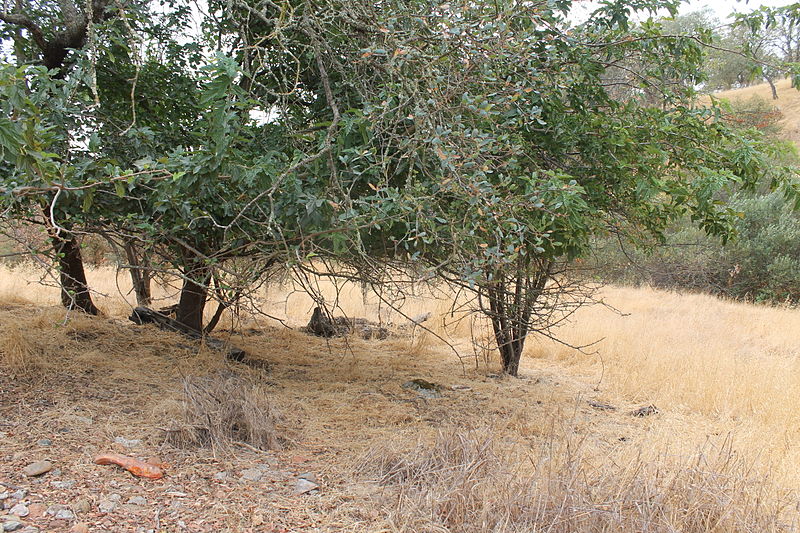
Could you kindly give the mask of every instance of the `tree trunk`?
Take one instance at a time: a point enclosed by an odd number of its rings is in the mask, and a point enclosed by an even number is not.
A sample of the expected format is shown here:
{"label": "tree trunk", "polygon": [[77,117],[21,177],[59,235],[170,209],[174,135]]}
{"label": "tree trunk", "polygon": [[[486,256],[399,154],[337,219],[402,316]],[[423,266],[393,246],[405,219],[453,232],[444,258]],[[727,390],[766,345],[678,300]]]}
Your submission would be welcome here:
{"label": "tree trunk", "polygon": [[152,272],[147,268],[148,262],[144,257],[140,257],[133,242],[124,242],[124,249],[129,265],[129,271],[138,306],[144,307],[148,307],[152,300],[151,288]]}
{"label": "tree trunk", "polygon": [[491,319],[496,343],[500,353],[503,372],[517,377],[521,357],[530,328],[535,304],[541,296],[550,277],[552,262],[545,260],[531,260],[522,256],[510,274],[501,269],[494,271],[485,290],[490,304],[489,315]]}
{"label": "tree trunk", "polygon": [[203,332],[203,316],[208,290],[209,273],[207,267],[199,267],[185,273],[185,276],[176,313],[176,320],[184,326],[193,330],[200,334]]}
{"label": "tree trunk", "polygon": [[59,266],[62,304],[69,310],[78,309],[92,315],[99,315],[99,310],[93,303],[87,282],[79,244],[73,235],[57,235],[55,231],[51,231],[51,239]]}
{"label": "tree trunk", "polygon": [[775,100],[779,99],[776,87],[772,79],[770,78],[766,78],[767,81],[771,89],[773,99]]}

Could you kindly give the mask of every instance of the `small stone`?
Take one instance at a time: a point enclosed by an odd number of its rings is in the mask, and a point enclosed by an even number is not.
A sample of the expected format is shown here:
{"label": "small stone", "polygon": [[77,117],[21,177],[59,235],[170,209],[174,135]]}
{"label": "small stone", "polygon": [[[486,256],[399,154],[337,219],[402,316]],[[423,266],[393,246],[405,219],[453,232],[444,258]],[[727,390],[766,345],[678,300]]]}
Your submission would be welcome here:
{"label": "small stone", "polygon": [[89,528],[88,524],[82,522],[80,523],[76,523],[70,530],[71,533],[89,533]]}
{"label": "small stone", "polygon": [[315,483],[317,482],[317,478],[315,474],[312,472],[307,472],[299,475],[297,478],[302,479]]}
{"label": "small stone", "polygon": [[433,399],[442,397],[439,391],[443,388],[440,385],[418,378],[406,382],[401,385],[402,388],[415,391],[422,397],[428,399]]}
{"label": "small stone", "polygon": [[128,504],[140,506],[147,505],[147,501],[144,497],[140,496],[135,496],[130,498],[127,502]]}
{"label": "small stone", "polygon": [[615,411],[616,409],[617,408],[609,404],[604,403],[591,400],[590,401],[589,399],[588,404],[592,407],[599,410],[611,411]]}
{"label": "small stone", "polygon": [[6,491],[0,493],[0,501],[2,501],[9,498],[12,495],[8,492]]}
{"label": "small stone", "polygon": [[26,497],[28,493],[27,489],[20,489],[11,494],[11,498],[17,500],[21,500]]}
{"label": "small stone", "polygon": [[295,494],[305,494],[315,490],[319,489],[319,485],[313,482],[301,478],[297,480],[295,486]]}
{"label": "small stone", "polygon": [[246,481],[257,482],[262,480],[264,476],[264,472],[259,469],[247,469],[243,471],[240,477],[240,481]]}
{"label": "small stone", "polygon": [[84,514],[90,512],[91,508],[91,503],[88,499],[83,498],[74,501],[72,505],[72,509],[77,513]]}
{"label": "small stone", "polygon": [[46,511],[45,514],[49,515],[54,516],[59,512],[68,508],[64,505],[60,504],[55,504],[49,506]]}
{"label": "small stone", "polygon": [[630,415],[636,417],[644,417],[654,415],[659,413],[661,411],[654,405],[649,405],[637,409],[631,412],[630,411]]}
{"label": "small stone", "polygon": [[115,510],[117,506],[117,502],[113,501],[109,499],[101,499],[98,504],[98,508],[101,513],[110,513]]}
{"label": "small stone", "polygon": [[75,517],[74,513],[69,509],[62,509],[57,512],[54,516],[54,518],[64,520],[73,520]]}
{"label": "small stone", "polygon": [[28,516],[30,512],[27,506],[21,503],[12,506],[9,512],[14,515],[20,517],[24,517]]}
{"label": "small stone", "polygon": [[37,441],[37,444],[44,447],[53,445],[52,444],[52,440],[45,438],[46,439],[41,439]]}
{"label": "small stone", "polygon": [[66,481],[51,481],[50,485],[57,489],[63,490],[72,488],[75,485],[76,481],[72,480],[68,480]]}
{"label": "small stone", "polygon": [[116,437],[114,441],[115,443],[120,444],[126,448],[133,448],[141,444],[141,439],[127,439],[123,437]]}
{"label": "small stone", "polygon": [[223,481],[228,479],[229,478],[229,474],[225,471],[221,471],[214,474],[214,479],[219,481]]}
{"label": "small stone", "polygon": [[17,521],[11,520],[12,521],[7,521],[3,523],[3,528],[2,528],[4,532],[9,532],[16,531],[22,528],[23,524]]}
{"label": "small stone", "polygon": [[37,461],[26,466],[23,470],[24,474],[29,477],[34,477],[42,475],[52,470],[54,465],[48,461]]}

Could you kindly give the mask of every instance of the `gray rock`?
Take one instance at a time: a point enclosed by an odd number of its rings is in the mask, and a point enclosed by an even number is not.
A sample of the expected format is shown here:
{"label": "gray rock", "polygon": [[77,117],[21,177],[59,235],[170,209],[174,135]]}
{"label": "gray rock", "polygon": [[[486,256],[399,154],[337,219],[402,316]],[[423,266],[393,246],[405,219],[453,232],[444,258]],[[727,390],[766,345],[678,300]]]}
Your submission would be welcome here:
{"label": "gray rock", "polygon": [[9,511],[10,513],[19,517],[25,517],[29,515],[29,510],[26,505],[22,504],[23,503],[18,503],[12,507]]}
{"label": "gray rock", "polygon": [[123,437],[116,437],[113,442],[120,444],[126,448],[133,448],[138,446],[142,443],[140,439],[127,439]]}
{"label": "gray rock", "polygon": [[302,479],[315,483],[317,482],[317,478],[314,472],[307,472],[299,475],[297,478]]}
{"label": "gray rock", "polygon": [[305,479],[299,478],[301,479],[297,479],[295,486],[295,494],[305,494],[315,490],[319,490],[319,485],[315,483]]}
{"label": "gray rock", "polygon": [[660,410],[654,405],[648,405],[634,410],[629,413],[631,416],[638,417],[644,417],[654,415],[660,413]]}
{"label": "gray rock", "polygon": [[428,399],[438,398],[442,397],[439,391],[443,388],[437,384],[429,382],[423,379],[414,379],[402,384],[402,388],[415,391],[421,396]]}
{"label": "gray rock", "polygon": [[104,513],[110,513],[114,511],[118,505],[117,502],[110,499],[101,499],[98,504],[98,508],[99,512]]}
{"label": "gray rock", "polygon": [[73,520],[75,517],[74,513],[69,509],[60,509],[54,516],[54,518],[58,519],[67,520]]}
{"label": "gray rock", "polygon": [[4,532],[9,532],[16,531],[22,528],[23,524],[17,521],[11,520],[13,521],[8,521],[4,522],[2,528]]}
{"label": "gray rock", "polygon": [[421,324],[425,322],[431,318],[432,314],[431,312],[425,312],[411,318],[410,323],[415,326]]}
{"label": "gray rock", "polygon": [[17,500],[21,500],[26,497],[28,493],[27,489],[20,489],[11,494],[11,498]]}
{"label": "gray rock", "polygon": [[77,481],[71,480],[67,480],[65,481],[51,481],[50,485],[57,489],[63,490],[73,488]]}
{"label": "gray rock", "polygon": [[127,502],[128,504],[140,506],[147,505],[147,501],[144,497],[140,496],[135,496],[130,498]]}
{"label": "gray rock", "polygon": [[37,441],[37,445],[42,446],[51,446],[52,444],[52,440],[48,439],[44,438],[46,439],[41,439]]}
{"label": "gray rock", "polygon": [[255,469],[247,469],[241,472],[240,481],[246,481],[257,482],[262,480],[265,474],[263,470],[254,468]]}
{"label": "gray rock", "polygon": [[214,474],[214,476],[213,476],[215,480],[222,481],[226,480],[230,477],[227,471],[222,471]]}
{"label": "gray rock", "polygon": [[52,470],[54,465],[50,462],[45,460],[46,461],[38,461],[30,464],[23,469],[24,474],[29,477],[34,477],[42,475]]}
{"label": "gray rock", "polygon": [[46,509],[45,514],[49,515],[54,516],[60,512],[61,511],[68,509],[66,505],[58,504],[54,504],[52,505],[51,505]]}

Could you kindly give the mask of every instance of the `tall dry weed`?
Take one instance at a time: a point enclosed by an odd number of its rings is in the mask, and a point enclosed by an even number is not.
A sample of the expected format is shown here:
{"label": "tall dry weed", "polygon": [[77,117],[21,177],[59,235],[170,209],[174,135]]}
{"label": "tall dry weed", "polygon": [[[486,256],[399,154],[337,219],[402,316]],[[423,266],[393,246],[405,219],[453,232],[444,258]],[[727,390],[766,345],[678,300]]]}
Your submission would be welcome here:
{"label": "tall dry weed", "polygon": [[10,373],[16,376],[31,376],[41,369],[44,363],[42,355],[36,345],[27,336],[20,325],[10,324],[0,332],[0,366]]}
{"label": "tall dry weed", "polygon": [[537,452],[525,452],[506,439],[487,432],[468,433],[456,431],[439,433],[432,445],[420,444],[411,449],[400,449],[394,444],[369,452],[359,469],[360,474],[372,477],[386,488],[385,511],[390,529],[399,532],[441,531],[446,532],[550,532],[554,533],[625,532],[770,532],[797,531],[797,503],[764,494],[768,483],[752,474],[748,466],[730,447],[701,451],[692,460],[661,457],[656,462],[642,455],[634,455],[618,461],[598,461],[583,451],[581,442],[568,437],[555,437]]}
{"label": "tall dry weed", "polygon": [[227,451],[236,443],[242,443],[262,449],[274,449],[279,447],[282,439],[276,425],[279,415],[264,388],[251,380],[228,370],[222,370],[207,376],[194,376],[183,378],[183,396],[179,404],[173,427],[164,429],[167,441],[181,447],[210,447],[217,451]]}

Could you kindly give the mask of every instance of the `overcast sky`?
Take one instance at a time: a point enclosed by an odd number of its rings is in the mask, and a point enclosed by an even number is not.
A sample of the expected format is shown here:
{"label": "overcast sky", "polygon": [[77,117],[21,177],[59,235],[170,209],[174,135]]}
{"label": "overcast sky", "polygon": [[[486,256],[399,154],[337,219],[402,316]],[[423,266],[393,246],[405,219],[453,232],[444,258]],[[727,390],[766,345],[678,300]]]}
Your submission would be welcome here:
{"label": "overcast sky", "polygon": [[[724,23],[729,15],[734,12],[745,13],[752,11],[763,5],[774,7],[789,5],[796,2],[789,0],[743,0],[739,1],[735,0],[692,0],[687,2],[682,3],[679,9],[679,14],[684,14],[708,8],[715,12],[720,21]],[[573,6],[573,12],[569,18],[575,22],[582,22],[588,18],[592,10],[596,8],[598,4],[597,0],[592,0],[588,1],[583,1]],[[669,14],[665,11],[662,15],[666,16]]]}
{"label": "overcast sky", "polygon": [[687,13],[708,7],[717,13],[718,17],[723,20],[732,12],[740,12],[744,13],[749,12],[763,5],[774,7],[787,5],[795,3],[789,0],[749,0],[748,2],[731,0],[693,0],[683,4],[680,9],[680,13]]}

